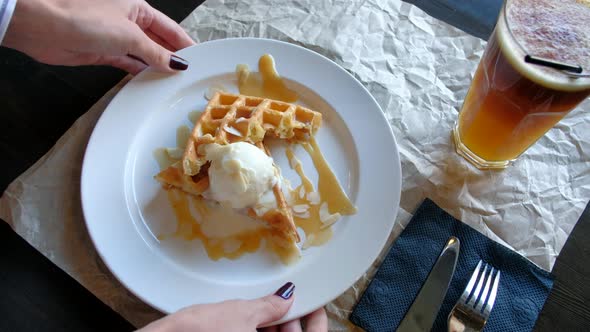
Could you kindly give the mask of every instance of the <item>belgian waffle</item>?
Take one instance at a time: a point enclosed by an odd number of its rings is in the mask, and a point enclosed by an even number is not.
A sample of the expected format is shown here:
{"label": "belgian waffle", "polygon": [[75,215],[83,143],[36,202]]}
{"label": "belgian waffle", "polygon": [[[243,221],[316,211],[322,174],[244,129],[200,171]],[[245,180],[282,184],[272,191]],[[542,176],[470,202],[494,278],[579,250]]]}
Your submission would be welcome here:
{"label": "belgian waffle", "polygon": [[[269,155],[269,151],[264,147],[263,140],[266,134],[280,138],[295,141],[305,141],[318,130],[321,124],[322,114],[297,105],[269,99],[224,93],[218,92],[209,102],[204,112],[197,121],[190,137],[181,162],[171,166],[156,175],[156,179],[162,183],[164,187],[175,187],[195,196],[202,196],[209,186],[208,171],[209,166],[201,147],[207,144],[215,143],[223,145],[238,142],[247,142],[255,145]],[[295,226],[290,208],[287,203],[278,181],[273,188],[276,204],[261,211],[253,208],[248,209],[248,216],[265,221],[271,227],[274,243],[284,247],[289,247],[300,240]]]}
{"label": "belgian waffle", "polygon": [[209,102],[206,109],[196,123],[184,153],[182,165],[185,174],[190,175],[198,174],[200,169],[206,162],[203,151],[198,150],[200,146],[211,143],[226,144],[243,141],[255,144],[262,141],[266,134],[283,139],[295,141],[307,141],[310,135],[314,135],[317,130],[321,125],[322,118],[321,114],[301,106],[270,99],[230,94],[218,91]]}

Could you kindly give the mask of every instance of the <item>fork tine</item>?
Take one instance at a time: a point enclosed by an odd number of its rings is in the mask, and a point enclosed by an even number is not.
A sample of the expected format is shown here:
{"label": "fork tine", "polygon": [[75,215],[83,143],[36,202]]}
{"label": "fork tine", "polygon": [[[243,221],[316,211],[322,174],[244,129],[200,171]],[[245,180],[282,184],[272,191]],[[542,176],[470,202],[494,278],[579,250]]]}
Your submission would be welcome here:
{"label": "fork tine", "polygon": [[500,279],[500,271],[498,270],[494,278],[494,282],[490,294],[489,298],[483,312],[484,317],[487,319],[494,305],[496,297]]}
{"label": "fork tine", "polygon": [[491,281],[495,278],[491,276],[493,275],[495,270],[494,268],[490,266],[490,270],[487,279],[485,286],[481,294],[481,298],[480,299],[475,307],[476,312],[481,312],[482,308],[486,302],[486,300],[488,297],[490,289]]}
{"label": "fork tine", "polygon": [[471,292],[476,281],[482,264],[482,260],[480,260],[473,273],[459,300],[462,303],[467,303],[467,299]]}
{"label": "fork tine", "polygon": [[483,272],[482,272],[475,290],[472,294],[472,296],[467,305],[472,308],[476,305],[484,282],[487,277],[486,278],[486,274],[488,267],[488,266],[487,262],[484,266]]}

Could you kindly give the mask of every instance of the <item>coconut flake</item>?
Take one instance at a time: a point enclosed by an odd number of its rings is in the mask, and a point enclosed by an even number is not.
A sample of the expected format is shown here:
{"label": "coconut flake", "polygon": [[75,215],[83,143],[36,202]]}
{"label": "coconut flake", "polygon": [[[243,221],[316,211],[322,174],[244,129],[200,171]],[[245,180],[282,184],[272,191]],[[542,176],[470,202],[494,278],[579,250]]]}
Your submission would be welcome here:
{"label": "coconut flake", "polygon": [[183,149],[177,147],[175,148],[165,148],[166,152],[171,159],[173,159],[178,160],[182,158],[183,154]]}
{"label": "coconut flake", "polygon": [[252,207],[252,208],[257,216],[262,216],[264,214],[264,210],[267,208],[260,204],[257,204]]}
{"label": "coconut flake", "polygon": [[297,246],[299,250],[301,250],[302,244],[305,243],[306,239],[306,235],[304,230],[300,227],[296,227],[298,228],[296,229],[300,239],[300,243],[299,241],[296,245]]}
{"label": "coconut flake", "polygon": [[243,117],[239,117],[235,122],[236,124],[239,123],[246,121],[247,121],[247,119]]}
{"label": "coconut flake", "polygon": [[324,229],[331,226],[331,225],[335,223],[339,220],[341,216],[339,213],[331,214],[329,212],[328,207],[326,202],[325,202],[320,206],[319,213],[320,220],[322,223],[322,225],[321,229]]}
{"label": "coconut flake", "polygon": [[299,192],[299,197],[302,199],[306,198],[305,197],[305,190],[304,186],[301,186]]}
{"label": "coconut flake", "polygon": [[264,202],[265,203],[260,203],[255,205],[253,208],[257,216],[262,216],[272,209],[276,208],[276,203],[272,203]]}
{"label": "coconut flake", "polygon": [[272,189],[265,191],[259,199],[257,203],[253,208],[255,212],[258,216],[262,216],[267,212],[272,209],[273,209],[277,208],[276,197],[275,199],[274,193]]}
{"label": "coconut flake", "polygon": [[302,213],[294,213],[295,216],[302,219],[306,219],[310,218],[310,212],[308,211],[306,211]]}
{"label": "coconut flake", "polygon": [[307,199],[311,205],[316,205],[320,204],[321,199],[319,193],[317,192],[309,192],[307,195]]}
{"label": "coconut flake", "polygon": [[306,212],[310,208],[309,205],[305,204],[300,204],[292,207],[293,211],[296,213],[302,213]]}
{"label": "coconut flake", "polygon": [[225,125],[223,129],[227,132],[235,136],[241,137],[243,136],[241,132],[240,132],[236,129],[232,127]]}
{"label": "coconut flake", "polygon": [[341,217],[340,213],[334,213],[336,214],[332,214],[324,220],[320,220],[322,221],[322,225],[320,229],[325,229],[336,223]]}
{"label": "coconut flake", "polygon": [[320,207],[319,212],[319,216],[321,221],[323,221],[327,219],[330,215],[327,204],[326,202],[323,202]]}

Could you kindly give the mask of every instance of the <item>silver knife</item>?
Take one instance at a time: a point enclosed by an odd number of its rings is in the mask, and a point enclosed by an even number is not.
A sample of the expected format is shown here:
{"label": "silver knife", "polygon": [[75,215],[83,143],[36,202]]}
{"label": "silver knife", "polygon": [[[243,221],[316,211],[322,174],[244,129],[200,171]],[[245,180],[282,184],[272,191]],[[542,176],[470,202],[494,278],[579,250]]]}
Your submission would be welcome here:
{"label": "silver knife", "polygon": [[430,331],[439,311],[454,273],[459,252],[460,246],[460,242],[458,238],[454,237],[450,237],[433,267],[420,291],[397,329],[398,332]]}

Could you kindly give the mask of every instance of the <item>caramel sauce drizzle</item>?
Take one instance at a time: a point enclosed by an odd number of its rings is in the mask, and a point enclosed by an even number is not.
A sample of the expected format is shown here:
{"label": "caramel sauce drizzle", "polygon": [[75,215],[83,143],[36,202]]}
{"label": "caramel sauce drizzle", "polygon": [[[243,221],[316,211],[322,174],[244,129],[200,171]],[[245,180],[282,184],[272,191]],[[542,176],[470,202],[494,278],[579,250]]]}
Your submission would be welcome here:
{"label": "caramel sauce drizzle", "polygon": [[341,186],[338,180],[325,159],[314,136],[309,141],[301,144],[311,158],[318,173],[318,188],[322,201],[327,202],[330,214],[339,213],[342,215],[351,215],[356,213],[357,209],[351,202]]}
{"label": "caramel sauce drizzle", "polygon": [[238,86],[240,94],[273,99],[288,102],[293,102],[297,101],[298,97],[297,93],[287,88],[285,83],[276,70],[274,60],[270,54],[265,54],[258,60],[259,72],[250,72],[248,66],[243,64],[237,66],[236,71],[238,78]]}
{"label": "caramel sauce drizzle", "polygon": [[301,180],[301,184],[291,191],[292,202],[293,206],[302,205],[306,205],[310,208],[306,211],[305,215],[293,213],[294,223],[304,231],[306,238],[304,245],[307,247],[312,246],[319,246],[324,244],[330,240],[332,236],[332,231],[331,227],[323,228],[323,223],[320,218],[321,196],[319,202],[312,203],[309,199],[309,194],[315,192],[313,184],[309,178],[305,174],[303,170],[302,165],[295,156],[293,151],[290,147],[286,149],[286,154],[290,164],[291,164]]}

